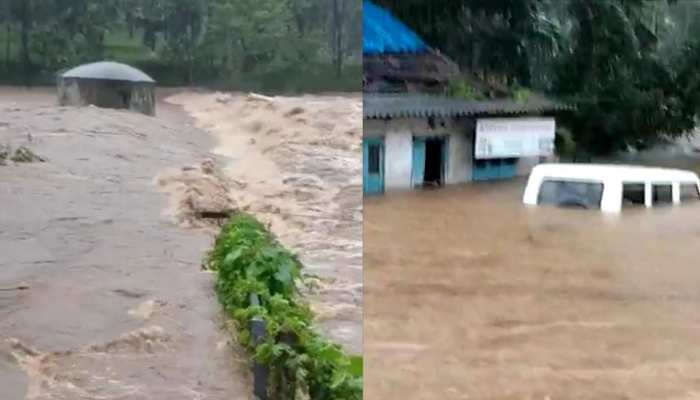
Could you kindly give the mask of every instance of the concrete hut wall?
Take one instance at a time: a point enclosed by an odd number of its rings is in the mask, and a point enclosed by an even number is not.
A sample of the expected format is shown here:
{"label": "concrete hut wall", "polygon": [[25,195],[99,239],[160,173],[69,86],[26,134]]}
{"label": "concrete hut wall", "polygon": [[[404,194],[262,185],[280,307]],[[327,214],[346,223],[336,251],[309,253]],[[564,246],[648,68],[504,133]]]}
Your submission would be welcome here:
{"label": "concrete hut wall", "polygon": [[132,87],[130,100],[129,109],[149,115],[155,115],[155,109],[156,100],[155,102],[154,84],[136,84]]}
{"label": "concrete hut wall", "polygon": [[375,120],[365,120],[363,129],[365,137],[383,137],[385,148],[385,160],[384,181],[386,190],[404,190],[412,188],[413,152],[413,138],[423,136],[441,136],[446,138],[448,151],[445,172],[445,184],[452,184],[471,181],[472,171],[473,147],[472,131],[468,131],[466,121],[449,118],[436,118],[432,129],[427,118],[409,118],[407,119]]}
{"label": "concrete hut wall", "polygon": [[146,83],[137,83],[121,81],[67,78],[58,80],[58,101],[61,106],[79,106],[94,105],[100,107],[118,109],[127,109],[149,115],[155,115],[155,104],[154,85]]}
{"label": "concrete hut wall", "polygon": [[76,79],[59,79],[57,84],[58,88],[58,102],[60,106],[68,106],[72,105],[77,106],[81,106],[85,105],[84,101],[81,95],[80,87]]}

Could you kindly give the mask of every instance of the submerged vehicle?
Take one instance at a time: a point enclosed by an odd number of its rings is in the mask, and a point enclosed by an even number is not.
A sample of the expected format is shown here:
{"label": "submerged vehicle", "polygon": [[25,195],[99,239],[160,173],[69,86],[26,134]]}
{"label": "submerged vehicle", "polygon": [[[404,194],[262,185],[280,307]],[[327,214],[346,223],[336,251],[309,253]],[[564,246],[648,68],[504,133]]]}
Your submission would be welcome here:
{"label": "submerged vehicle", "polygon": [[691,171],[662,168],[606,164],[541,164],[532,169],[523,197],[523,203],[527,205],[549,205],[587,209],[598,209],[604,212],[619,213],[623,208],[636,206],[653,207],[700,201],[700,181],[697,174]]}

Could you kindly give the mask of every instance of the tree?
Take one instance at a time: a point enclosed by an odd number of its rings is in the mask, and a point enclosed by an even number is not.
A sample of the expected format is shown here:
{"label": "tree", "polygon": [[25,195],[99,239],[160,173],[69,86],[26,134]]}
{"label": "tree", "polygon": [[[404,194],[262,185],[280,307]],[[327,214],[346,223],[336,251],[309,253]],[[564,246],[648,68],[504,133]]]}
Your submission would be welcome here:
{"label": "tree", "polygon": [[694,106],[690,103],[693,99],[683,93],[673,63],[664,62],[657,55],[657,32],[647,29],[644,10],[647,4],[641,1],[610,0],[606,1],[581,0],[570,2],[570,12],[575,22],[575,26],[571,51],[562,57],[555,89],[557,94],[574,102],[579,109],[567,121],[578,144],[588,151],[598,154],[604,154],[626,149],[630,146],[642,148],[661,139],[682,135],[694,127]]}
{"label": "tree", "polygon": [[700,75],[696,66],[700,59],[700,45],[693,40],[700,32],[700,24],[694,16],[700,15],[700,3],[669,0],[648,1],[642,0],[472,0],[464,1],[433,0],[377,0],[420,34],[430,45],[443,51],[459,63],[469,80],[476,79],[501,89],[500,93],[515,93],[522,86],[544,92],[574,104],[578,109],[559,120],[570,128],[580,148],[590,153],[603,154],[634,147],[645,147],[658,141],[679,136],[693,129],[700,99],[695,93],[700,90]]}
{"label": "tree", "polygon": [[12,4],[9,0],[5,0],[2,5],[2,19],[4,23],[5,27],[4,59],[5,63],[5,69],[9,71],[10,67],[10,63],[12,38],[12,7],[11,9]]}
{"label": "tree", "polygon": [[[332,15],[332,0],[3,0],[0,4],[0,16],[5,31],[4,56],[7,70],[24,71],[26,80],[38,73],[52,72],[77,63],[103,59],[108,43],[111,54],[129,54],[127,61],[152,71],[161,71],[184,83],[194,83],[200,76],[228,83],[252,77],[270,76],[283,77],[289,72],[303,79],[308,71],[317,71],[320,64],[332,65],[341,73],[348,58],[358,53],[361,41],[360,0],[339,0],[336,14]],[[132,38],[141,35],[141,43],[151,50],[144,58],[141,47],[124,38]]]}
{"label": "tree", "polygon": [[297,35],[292,32],[293,28],[292,15],[284,2],[273,0],[214,0],[213,5],[210,35],[207,40],[219,43],[220,57],[225,69],[236,74],[247,74],[255,72],[261,72],[271,67],[284,68],[294,57],[293,43]]}
{"label": "tree", "polygon": [[208,15],[207,1],[198,0],[171,0],[166,6],[164,10],[164,31],[166,34],[166,46],[165,51],[166,59],[177,65],[181,64],[185,66],[186,74],[186,80],[188,84],[192,84],[195,65],[195,57],[197,49],[205,35]]}
{"label": "tree", "polygon": [[359,0],[331,0],[331,17],[330,22],[331,30],[331,46],[336,74],[339,78],[342,74],[344,61],[356,43],[358,42],[352,38],[359,36],[357,28],[361,23],[361,5]]}
{"label": "tree", "polygon": [[532,82],[533,62],[555,56],[558,49],[559,37],[559,28],[553,20],[547,17],[546,11],[554,7],[551,3],[541,0],[452,1],[444,0],[424,1],[420,0],[381,0],[380,3],[388,7],[432,46],[442,51],[460,64],[464,71],[479,76],[486,81],[491,81],[507,85],[517,85],[530,86]]}

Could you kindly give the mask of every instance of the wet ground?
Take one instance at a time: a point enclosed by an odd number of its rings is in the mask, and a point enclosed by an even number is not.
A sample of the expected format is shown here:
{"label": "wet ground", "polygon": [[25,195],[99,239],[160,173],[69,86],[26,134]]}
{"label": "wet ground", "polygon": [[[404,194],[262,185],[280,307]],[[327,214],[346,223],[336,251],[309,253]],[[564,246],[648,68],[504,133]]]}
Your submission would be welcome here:
{"label": "wet ground", "polygon": [[150,399],[249,399],[251,391],[247,362],[235,345],[228,345],[213,292],[211,275],[200,270],[201,259],[210,246],[211,236],[203,231],[182,229],[164,212],[169,200],[153,182],[159,171],[201,162],[213,145],[211,138],[191,125],[188,116],[177,107],[160,102],[156,119],[128,112],[55,107],[52,91],[30,91],[4,88],[0,90],[0,144],[25,145],[47,162],[0,166],[0,400]]}
{"label": "wet ground", "polygon": [[[661,209],[635,209],[618,216],[607,216],[597,212],[541,208],[527,209],[520,204],[524,181],[468,185],[440,190],[394,194],[364,200],[365,334],[365,399],[688,399],[700,397],[700,348],[696,345],[700,334],[700,204]],[[687,158],[682,166],[697,168],[700,163]]]}

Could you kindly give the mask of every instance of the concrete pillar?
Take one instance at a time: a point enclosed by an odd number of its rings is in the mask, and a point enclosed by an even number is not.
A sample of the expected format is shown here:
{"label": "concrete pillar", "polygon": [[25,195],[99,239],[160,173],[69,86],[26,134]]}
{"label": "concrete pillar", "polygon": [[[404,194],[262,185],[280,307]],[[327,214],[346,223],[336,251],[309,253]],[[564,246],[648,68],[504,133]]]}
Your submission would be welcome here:
{"label": "concrete pillar", "polygon": [[446,144],[448,147],[448,155],[446,175],[445,179],[447,184],[456,184],[471,181],[472,175],[473,152],[472,145],[471,135],[464,132],[458,132],[449,135]]}
{"label": "concrete pillar", "polygon": [[410,131],[389,131],[385,137],[385,186],[386,190],[403,190],[411,188],[411,180],[413,149],[413,137]]}

